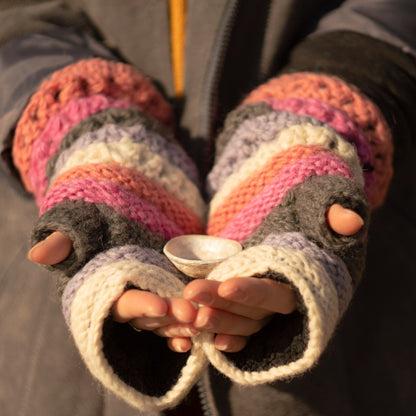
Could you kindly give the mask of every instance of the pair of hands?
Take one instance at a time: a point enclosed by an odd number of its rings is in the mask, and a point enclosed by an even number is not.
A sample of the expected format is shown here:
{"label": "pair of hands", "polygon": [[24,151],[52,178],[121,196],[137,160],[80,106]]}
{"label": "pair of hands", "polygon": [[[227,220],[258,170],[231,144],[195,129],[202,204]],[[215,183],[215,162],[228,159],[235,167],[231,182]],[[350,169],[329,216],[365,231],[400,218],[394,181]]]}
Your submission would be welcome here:
{"label": "pair of hands", "polygon": [[[157,335],[167,338],[170,349],[177,352],[187,352],[192,346],[191,337],[202,331],[215,333],[215,348],[225,352],[239,352],[245,347],[250,337],[264,327],[275,313],[286,314],[292,313],[296,308],[296,296],[294,291],[289,285],[269,279],[247,278],[233,278],[221,283],[202,279],[193,280],[184,289],[182,298],[163,298],[153,293],[134,289],[124,292],[114,304],[112,309],[113,319],[120,323],[129,322],[135,329],[152,331]],[[44,240],[35,245],[29,253],[29,259],[39,264],[52,265],[63,261],[72,251],[72,241],[61,232],[54,232]],[[335,232],[342,235],[352,235],[359,231],[363,225],[363,219],[355,212],[344,208],[338,204],[333,204],[327,212],[327,225]]]}

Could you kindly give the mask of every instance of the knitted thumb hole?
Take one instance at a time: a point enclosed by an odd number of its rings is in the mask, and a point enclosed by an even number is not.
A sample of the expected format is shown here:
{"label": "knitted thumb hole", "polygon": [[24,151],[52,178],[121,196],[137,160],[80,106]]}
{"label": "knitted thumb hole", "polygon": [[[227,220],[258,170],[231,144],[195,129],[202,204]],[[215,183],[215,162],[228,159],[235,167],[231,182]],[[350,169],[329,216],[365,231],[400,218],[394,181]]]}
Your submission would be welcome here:
{"label": "knitted thumb hole", "polygon": [[[155,411],[174,406],[182,400],[200,376],[207,363],[204,353],[198,346],[194,346],[190,352],[183,354],[168,352],[166,340],[147,331],[137,332],[131,329],[129,325],[115,323],[111,318],[111,308],[114,303],[129,286],[152,292],[162,297],[180,296],[185,284],[181,275],[168,266],[168,261],[159,253],[151,249],[144,249],[137,246],[126,246],[111,249],[93,259],[71,279],[63,294],[64,311],[80,353],[90,371],[104,386],[134,407],[144,411]],[[163,355],[157,355],[161,349],[175,362],[168,362]],[[150,365],[153,369],[150,374],[146,367]],[[163,376],[162,386],[157,385]],[[155,350],[148,347],[154,344]]]}
{"label": "knitted thumb hole", "polygon": [[[223,262],[212,271],[207,278],[211,280],[224,281],[234,277],[250,277],[267,273],[271,271],[284,276],[298,293],[304,306],[306,324],[302,334],[304,346],[300,355],[286,363],[278,363],[274,358],[276,351],[266,352],[263,345],[256,345],[256,334],[251,337],[250,344],[250,356],[260,357],[261,365],[256,365],[255,360],[251,360],[251,369],[238,358],[239,353],[228,354],[218,351],[214,345],[214,338],[212,334],[202,333],[195,337],[194,344],[202,348],[211,364],[219,371],[238,384],[251,385],[267,383],[294,376],[308,370],[315,364],[325,348],[338,320],[339,312],[337,293],[335,287],[323,266],[312,257],[301,251],[280,247],[275,248],[267,245],[259,245],[250,248]],[[276,331],[273,326],[264,330]],[[264,357],[263,352],[270,354],[270,358]]]}

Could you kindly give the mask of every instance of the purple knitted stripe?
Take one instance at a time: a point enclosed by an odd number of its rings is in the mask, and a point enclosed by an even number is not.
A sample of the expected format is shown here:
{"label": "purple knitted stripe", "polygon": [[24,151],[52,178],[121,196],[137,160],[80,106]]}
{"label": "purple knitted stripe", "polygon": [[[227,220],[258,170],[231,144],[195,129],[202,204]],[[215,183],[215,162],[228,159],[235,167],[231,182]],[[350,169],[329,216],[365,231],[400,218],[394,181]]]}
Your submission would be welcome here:
{"label": "purple knitted stripe", "polygon": [[[361,162],[361,166],[374,166],[370,144],[366,139],[358,127],[350,118],[346,113],[328,104],[316,99],[310,98],[289,98],[280,100],[276,98],[268,98],[264,100],[274,111],[288,111],[300,115],[309,115],[329,125],[337,131],[342,137],[355,146],[358,155]],[[371,190],[374,186],[376,181],[375,172],[364,170],[365,188],[367,194],[371,194]]]}
{"label": "purple knitted stripe", "polygon": [[166,240],[184,234],[183,230],[161,212],[153,205],[131,192],[127,191],[121,186],[110,183],[98,181],[93,178],[85,178],[83,179],[75,179],[56,186],[49,192],[40,208],[40,215],[60,202],[67,200],[83,200],[90,203],[103,203],[111,207],[128,218],[146,227],[152,232],[161,236]]}
{"label": "purple knitted stripe", "polygon": [[341,175],[347,178],[351,178],[353,176],[348,165],[337,157],[317,155],[299,161],[288,166],[278,175],[257,195],[239,212],[235,215],[222,231],[219,236],[225,238],[233,239],[237,241],[241,242],[251,234],[262,222],[269,214],[273,208],[279,205],[288,191],[297,185],[303,182],[310,176]]}
{"label": "purple knitted stripe", "polygon": [[338,294],[340,314],[342,315],[346,308],[349,302],[352,289],[352,280],[347,268],[343,261],[338,257],[320,248],[315,244],[310,241],[302,234],[298,232],[287,232],[289,233],[274,234],[270,234],[264,239],[262,243],[276,248],[283,247],[301,251],[309,255],[322,264],[333,282]]}
{"label": "purple knitted stripe", "polygon": [[87,133],[79,137],[77,141],[69,148],[62,152],[57,159],[55,167],[55,173],[60,171],[70,156],[76,151],[84,148],[93,143],[105,143],[116,142],[127,136],[131,138],[133,142],[146,144],[152,152],[159,155],[178,167],[198,186],[199,184],[199,178],[197,170],[193,162],[186,154],[183,149],[174,143],[166,141],[163,137],[156,133],[145,129],[142,125],[137,125],[129,127],[123,127],[113,124],[108,124],[93,132]]}
{"label": "purple knitted stripe", "polygon": [[289,98],[281,100],[274,98],[264,99],[274,111],[288,111],[300,115],[309,115],[331,126],[343,137],[349,142],[354,144],[362,165],[367,164],[372,164],[372,158],[370,145],[360,130],[346,113],[328,104],[313,98]]}
{"label": "purple knitted stripe", "polygon": [[125,260],[134,261],[160,267],[165,270],[174,275],[180,279],[184,278],[165,256],[155,250],[134,245],[126,245],[109,249],[108,251],[99,254],[83,267],[68,283],[62,295],[62,303],[64,316],[67,323],[70,327],[70,316],[72,303],[76,293],[81,285],[86,281],[88,277],[94,273],[100,268],[109,264]]}
{"label": "purple knitted stripe", "polygon": [[209,195],[212,196],[223,184],[229,175],[237,171],[247,158],[250,158],[258,149],[262,144],[274,140],[281,131],[289,127],[296,125],[302,125],[308,123],[317,126],[324,126],[322,122],[309,116],[302,116],[287,112],[272,112],[264,115],[244,121],[235,132],[209,174],[207,178],[207,186]]}
{"label": "purple knitted stripe", "polygon": [[133,104],[120,100],[116,100],[99,94],[88,97],[76,99],[69,102],[64,108],[49,119],[44,130],[34,143],[31,156],[29,177],[34,190],[42,197],[45,191],[47,182],[46,173],[46,166],[50,158],[58,151],[60,143],[67,132],[76,124],[92,115],[110,107],[121,108],[129,108]]}

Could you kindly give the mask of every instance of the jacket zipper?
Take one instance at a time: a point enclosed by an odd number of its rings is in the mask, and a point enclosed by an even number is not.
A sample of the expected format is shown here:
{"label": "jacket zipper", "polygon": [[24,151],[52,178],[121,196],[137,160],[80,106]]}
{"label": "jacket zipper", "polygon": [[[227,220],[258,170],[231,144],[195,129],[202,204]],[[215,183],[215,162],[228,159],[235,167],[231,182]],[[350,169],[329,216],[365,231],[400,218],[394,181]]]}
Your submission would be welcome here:
{"label": "jacket zipper", "polygon": [[209,63],[205,80],[205,86],[202,99],[202,109],[207,111],[202,112],[203,116],[201,117],[200,128],[199,130],[201,137],[211,138],[216,105],[217,104],[218,86],[220,76],[229,44],[231,32],[233,27],[238,10],[240,0],[229,0],[226,5],[220,24],[214,44],[212,58]]}
{"label": "jacket zipper", "polygon": [[202,411],[205,416],[220,416],[217,410],[210,390],[209,373],[209,369],[207,368],[197,384],[197,388],[201,405]]}

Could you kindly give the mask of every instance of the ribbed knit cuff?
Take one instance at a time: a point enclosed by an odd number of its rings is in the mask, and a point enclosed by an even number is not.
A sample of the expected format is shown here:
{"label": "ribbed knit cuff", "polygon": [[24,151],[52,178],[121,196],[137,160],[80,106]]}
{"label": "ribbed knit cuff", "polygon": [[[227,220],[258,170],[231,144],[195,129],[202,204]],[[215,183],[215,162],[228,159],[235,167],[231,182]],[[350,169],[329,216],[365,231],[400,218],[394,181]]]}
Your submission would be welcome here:
{"label": "ribbed knit cuff", "polygon": [[200,376],[208,362],[200,348],[194,345],[190,352],[179,354],[170,351],[165,340],[147,331],[136,332],[127,324],[119,324],[112,321],[110,312],[113,304],[128,286],[150,291],[163,297],[180,296],[186,282],[183,277],[169,262],[164,256],[152,249],[144,249],[138,246],[120,246],[98,255],[73,277],[63,293],[64,314],[81,355],[92,374],[107,388],[133,406],[143,411],[155,411],[174,406],[182,400]]}
{"label": "ribbed knit cuff", "polygon": [[317,362],[333,332],[340,315],[349,300],[351,291],[351,282],[345,267],[340,265],[339,269],[342,271],[338,277],[344,289],[349,286],[350,292],[344,294],[344,303],[340,304],[336,288],[325,267],[324,255],[314,258],[314,251],[320,251],[316,248],[310,251],[285,247],[286,243],[276,248],[268,245],[261,245],[249,248],[216,267],[207,278],[221,282],[234,277],[262,276],[272,278],[276,276],[290,283],[297,293],[303,305],[302,315],[298,312],[287,316],[278,314],[263,330],[252,336],[248,345],[241,352],[230,354],[220,352],[215,348],[213,334],[203,333],[197,336],[195,344],[203,349],[212,365],[236,383],[252,385],[272,382],[281,379],[292,377],[308,370]]}

